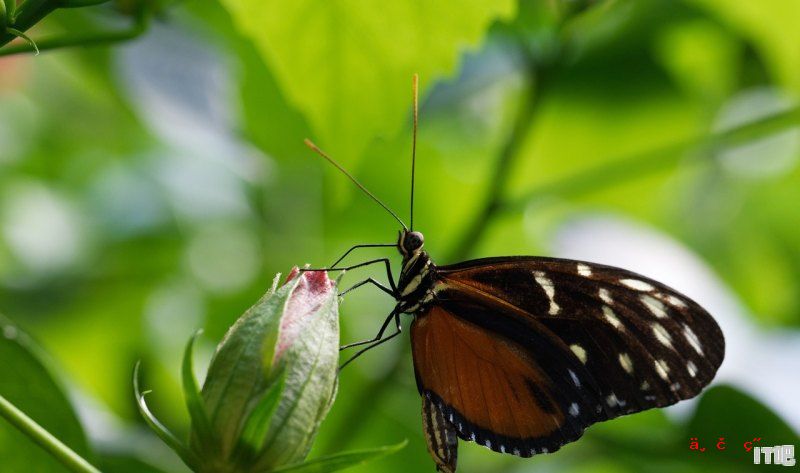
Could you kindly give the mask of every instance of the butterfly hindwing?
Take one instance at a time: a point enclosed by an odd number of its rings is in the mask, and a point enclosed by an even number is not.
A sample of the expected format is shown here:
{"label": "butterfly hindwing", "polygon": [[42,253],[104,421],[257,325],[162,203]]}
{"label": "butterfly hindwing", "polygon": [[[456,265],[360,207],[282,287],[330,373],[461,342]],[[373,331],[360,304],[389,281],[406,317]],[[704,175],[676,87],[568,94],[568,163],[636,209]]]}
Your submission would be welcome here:
{"label": "butterfly hindwing", "polygon": [[[518,344],[459,317],[449,310],[437,305],[413,322],[411,330],[413,355],[421,394],[439,407],[461,438],[477,442],[495,450],[525,456],[535,454],[534,448],[551,448],[577,438],[584,428],[574,424],[559,403],[557,390],[537,361]],[[470,310],[465,306],[459,306],[462,312]],[[568,433],[566,427],[574,426]]]}
{"label": "butterfly hindwing", "polygon": [[712,379],[724,355],[724,338],[711,316],[693,301],[660,283],[628,271],[601,265],[549,258],[520,257],[483,259],[437,268],[436,296],[425,312],[419,314],[412,327],[415,367],[421,393],[431,398],[454,423],[460,437],[480,442],[493,450],[525,456],[552,451],[578,438],[586,427],[596,422],[647,409],[665,406],[695,396]]}

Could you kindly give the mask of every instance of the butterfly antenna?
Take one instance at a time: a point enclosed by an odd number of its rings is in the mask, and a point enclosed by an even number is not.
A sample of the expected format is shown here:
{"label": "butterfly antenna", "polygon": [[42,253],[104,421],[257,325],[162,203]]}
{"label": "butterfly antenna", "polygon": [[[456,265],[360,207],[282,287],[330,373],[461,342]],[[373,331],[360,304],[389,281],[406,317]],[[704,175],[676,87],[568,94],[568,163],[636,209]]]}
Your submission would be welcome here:
{"label": "butterfly antenna", "polygon": [[412,159],[410,205],[410,227],[413,232],[414,214],[415,165],[416,155],[416,146],[418,122],[418,81],[419,77],[417,73],[415,73],[412,80],[413,102],[413,120],[412,143]]}
{"label": "butterfly antenna", "polygon": [[407,230],[408,228],[400,218],[379,199],[356,179],[338,163],[325,153],[311,141],[305,138],[304,143],[312,150],[328,161],[352,181],[357,187],[378,204],[400,223],[403,228]]}

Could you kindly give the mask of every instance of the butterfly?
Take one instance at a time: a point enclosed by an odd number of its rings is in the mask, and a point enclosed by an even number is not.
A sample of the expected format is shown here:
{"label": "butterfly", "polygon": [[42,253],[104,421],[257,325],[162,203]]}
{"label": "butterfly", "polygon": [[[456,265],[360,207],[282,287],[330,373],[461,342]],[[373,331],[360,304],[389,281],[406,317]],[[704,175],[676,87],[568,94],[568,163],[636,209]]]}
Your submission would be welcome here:
{"label": "butterfly", "polygon": [[[424,248],[424,234],[413,230],[413,184],[417,121],[417,75],[414,79],[411,228],[407,227],[400,218],[333,160],[307,139],[306,144],[332,163],[403,226],[395,243],[355,245],[327,270],[350,269],[384,263],[389,286],[369,277],[341,294],[370,283],[397,300],[376,337],[341,348],[367,345],[344,364],[401,333],[400,314],[413,315],[410,334],[416,383],[422,400],[423,429],[428,448],[438,470],[449,473],[456,471],[458,439],[475,442],[497,452],[525,457],[554,452],[565,444],[577,440],[590,425],[624,415],[670,405],[695,396],[712,380],[725,355],[724,335],[711,315],[693,300],[662,283],[624,269],[584,261],[532,256],[489,257],[443,266],[436,265]],[[357,247],[396,247],[403,259],[396,283],[387,257],[343,268],[336,266]],[[385,335],[393,320],[395,332]]]}

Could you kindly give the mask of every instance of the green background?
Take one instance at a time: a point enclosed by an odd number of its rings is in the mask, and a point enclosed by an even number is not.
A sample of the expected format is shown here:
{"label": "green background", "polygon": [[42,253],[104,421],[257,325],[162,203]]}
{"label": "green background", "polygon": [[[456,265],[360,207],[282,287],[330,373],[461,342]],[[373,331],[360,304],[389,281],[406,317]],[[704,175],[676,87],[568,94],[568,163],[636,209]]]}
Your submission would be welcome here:
{"label": "green background", "polygon": [[[134,361],[143,359],[151,409],[176,432],[187,430],[178,379],[182,346],[198,326],[206,330],[198,345],[198,365],[207,360],[228,326],[268,288],[274,274],[302,264],[327,265],[354,243],[394,242],[399,225],[302,144],[311,137],[405,219],[409,211],[411,75],[421,74],[415,227],[425,233],[427,249],[439,265],[479,256],[522,254],[561,256],[625,254],[625,261],[603,260],[660,277],[712,308],[729,337],[719,385],[679,412],[652,411],[591,427],[583,439],[554,454],[521,460],[461,442],[459,472],[576,471],[729,471],[756,469],[741,443],[760,436],[767,445],[798,444],[796,432],[800,333],[800,12],[795,0],[442,1],[422,2],[225,0],[169,2],[140,39],[113,47],[82,47],[0,58],[0,311],[37,342],[5,336],[0,344],[0,392],[107,471],[183,471],[177,459],[148,432],[135,412],[130,380]],[[433,471],[425,445],[406,337],[370,353],[342,373],[338,396],[311,455],[410,441],[402,452],[352,471]],[[112,29],[126,21],[124,2],[101,7],[58,11],[29,33],[33,37]],[[342,341],[371,337],[393,304],[383,293],[363,288],[346,297],[341,307]],[[0,462],[16,457],[27,471],[60,471],[58,466],[0,423]],[[692,261],[666,270],[650,265],[676,256]],[[388,253],[364,249],[350,258],[353,262]],[[688,450],[692,436],[709,449],[702,454]],[[344,285],[372,273],[368,271],[346,275]],[[728,451],[714,450],[718,437],[726,437]],[[609,225],[624,230],[604,236]]]}

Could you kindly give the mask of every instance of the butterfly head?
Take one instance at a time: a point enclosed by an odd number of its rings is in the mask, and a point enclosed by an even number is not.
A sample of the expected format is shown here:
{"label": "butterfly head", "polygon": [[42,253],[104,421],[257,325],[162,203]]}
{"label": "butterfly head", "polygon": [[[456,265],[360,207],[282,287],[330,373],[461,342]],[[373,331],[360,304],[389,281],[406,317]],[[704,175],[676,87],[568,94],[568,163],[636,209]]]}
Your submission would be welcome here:
{"label": "butterfly head", "polygon": [[400,232],[397,246],[401,254],[402,254],[406,257],[420,252],[424,244],[424,237],[422,233],[415,231],[401,230]]}

